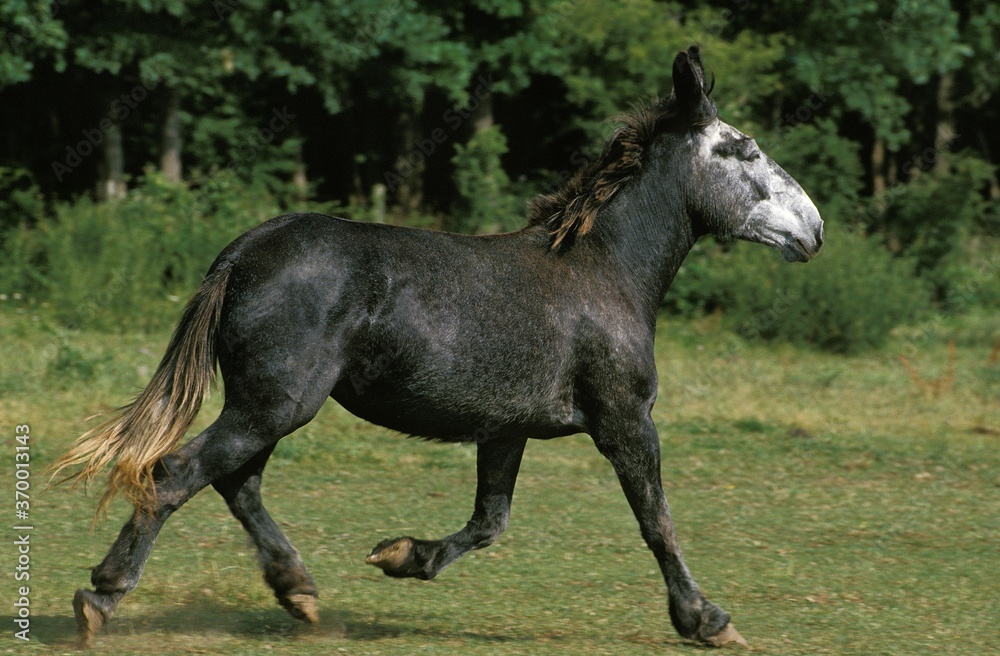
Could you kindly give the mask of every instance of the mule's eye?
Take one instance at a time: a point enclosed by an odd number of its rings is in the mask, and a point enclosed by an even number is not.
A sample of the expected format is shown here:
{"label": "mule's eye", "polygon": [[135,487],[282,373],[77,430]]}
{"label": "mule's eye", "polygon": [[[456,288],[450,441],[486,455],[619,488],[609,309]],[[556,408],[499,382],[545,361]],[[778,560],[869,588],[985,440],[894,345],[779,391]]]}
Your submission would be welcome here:
{"label": "mule's eye", "polygon": [[755,161],[761,157],[761,151],[753,139],[747,139],[741,143],[741,150],[740,155],[743,160],[750,162]]}
{"label": "mule's eye", "polygon": [[714,153],[722,157],[731,157],[741,161],[753,161],[761,157],[761,153],[759,148],[753,139],[748,137],[744,137],[727,141],[718,145],[714,149]]}

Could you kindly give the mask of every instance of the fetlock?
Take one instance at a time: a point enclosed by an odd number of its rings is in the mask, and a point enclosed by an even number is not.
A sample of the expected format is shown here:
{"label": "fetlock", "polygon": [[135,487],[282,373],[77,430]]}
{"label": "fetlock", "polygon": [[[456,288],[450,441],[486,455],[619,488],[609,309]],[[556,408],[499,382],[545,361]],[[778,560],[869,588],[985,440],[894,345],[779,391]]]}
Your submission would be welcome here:
{"label": "fetlock", "polygon": [[318,610],[316,602],[318,594],[315,584],[310,574],[300,562],[287,566],[272,562],[265,567],[264,576],[267,583],[272,589],[279,604],[297,619],[314,623],[318,621]]}

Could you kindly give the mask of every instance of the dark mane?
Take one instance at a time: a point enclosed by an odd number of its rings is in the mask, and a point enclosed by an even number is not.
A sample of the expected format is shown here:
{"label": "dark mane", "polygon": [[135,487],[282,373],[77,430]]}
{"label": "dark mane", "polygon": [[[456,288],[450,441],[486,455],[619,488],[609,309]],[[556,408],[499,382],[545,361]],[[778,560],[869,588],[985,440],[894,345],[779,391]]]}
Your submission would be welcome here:
{"label": "dark mane", "polygon": [[[644,153],[654,137],[666,130],[672,119],[681,117],[676,97],[672,94],[667,98],[618,116],[616,122],[621,124],[608,139],[600,156],[588,166],[579,172],[560,189],[554,193],[540,195],[533,200],[529,209],[529,225],[544,225],[551,236],[551,248],[554,250],[591,230],[599,210],[610,200],[623,184],[637,174],[641,167]],[[711,87],[706,84],[706,92],[710,93]]]}

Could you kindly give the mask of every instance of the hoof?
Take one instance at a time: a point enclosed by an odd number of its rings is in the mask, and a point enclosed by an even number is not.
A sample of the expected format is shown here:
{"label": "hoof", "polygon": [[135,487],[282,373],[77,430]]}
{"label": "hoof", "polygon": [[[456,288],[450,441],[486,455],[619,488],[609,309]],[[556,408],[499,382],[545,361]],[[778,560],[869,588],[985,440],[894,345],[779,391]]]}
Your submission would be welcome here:
{"label": "hoof", "polygon": [[73,602],[74,614],[76,619],[79,642],[84,647],[90,647],[93,636],[97,634],[111,615],[100,607],[97,594],[85,589],[80,589],[75,592]]}
{"label": "hoof", "polygon": [[733,626],[731,623],[727,623],[724,628],[715,635],[705,639],[705,642],[716,647],[720,647],[727,644],[734,643],[746,647],[748,643]]}
{"label": "hoof", "polygon": [[319,619],[316,596],[309,594],[293,594],[279,599],[279,603],[296,619],[304,621],[313,624],[318,623]]}
{"label": "hoof", "polygon": [[386,540],[377,545],[366,558],[365,562],[381,569],[391,575],[401,570],[411,557],[415,544],[414,540],[410,538],[401,538],[394,540]]}

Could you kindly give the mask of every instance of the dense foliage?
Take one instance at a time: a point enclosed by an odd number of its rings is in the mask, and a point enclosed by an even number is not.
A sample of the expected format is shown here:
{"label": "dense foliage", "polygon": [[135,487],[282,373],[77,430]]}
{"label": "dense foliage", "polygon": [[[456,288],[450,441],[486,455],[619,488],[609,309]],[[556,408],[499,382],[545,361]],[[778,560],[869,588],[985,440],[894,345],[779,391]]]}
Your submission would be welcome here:
{"label": "dense foliage", "polygon": [[[683,269],[667,305],[679,311],[724,311],[738,326],[767,309],[769,295],[795,283],[844,315],[824,315],[831,335],[774,326],[759,337],[796,338],[843,351],[881,341],[888,329],[932,303],[948,311],[979,303],[1000,308],[1000,185],[998,179],[1000,101],[1000,8],[987,0],[779,0],[757,4],[741,0],[471,0],[454,4],[419,0],[217,0],[210,3],[185,0],[1,0],[0,19],[0,234],[3,240],[0,297],[53,303],[64,322],[146,326],[140,306],[187,294],[218,248],[234,233],[289,206],[328,207],[355,218],[484,233],[523,224],[523,207],[532,194],[550,190],[587,164],[612,126],[607,117],[669,91],[672,57],[690,42],[701,43],[718,82],[715,93],[722,117],[750,134],[812,194],[835,237],[846,240],[801,272],[776,269],[766,255],[702,243]],[[859,290],[841,287],[867,269],[912,309],[877,320]],[[112,321],[89,312],[94,294],[106,299]],[[842,326],[861,323],[882,335],[862,335]],[[723,267],[737,267],[737,278],[720,274]]]}

